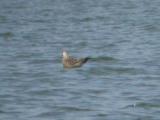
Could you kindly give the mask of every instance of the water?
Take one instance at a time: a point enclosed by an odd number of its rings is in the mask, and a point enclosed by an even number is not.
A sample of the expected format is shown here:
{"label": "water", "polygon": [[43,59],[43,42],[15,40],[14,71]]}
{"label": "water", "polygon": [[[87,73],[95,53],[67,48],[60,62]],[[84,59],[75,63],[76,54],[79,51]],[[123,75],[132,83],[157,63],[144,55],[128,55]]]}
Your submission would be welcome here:
{"label": "water", "polygon": [[[160,114],[160,39],[160,0],[106,0],[45,0],[1,0],[0,3],[0,120],[160,120]],[[88,56],[93,58],[81,68],[67,70],[62,68],[61,57],[62,49],[68,50],[75,57]]]}

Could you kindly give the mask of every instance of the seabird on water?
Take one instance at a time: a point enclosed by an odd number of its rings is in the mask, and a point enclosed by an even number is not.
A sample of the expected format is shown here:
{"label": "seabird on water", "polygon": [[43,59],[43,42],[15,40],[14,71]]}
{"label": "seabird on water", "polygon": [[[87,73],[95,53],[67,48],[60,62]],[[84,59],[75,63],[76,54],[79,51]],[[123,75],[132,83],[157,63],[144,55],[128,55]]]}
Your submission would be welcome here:
{"label": "seabird on water", "polygon": [[69,55],[66,51],[63,51],[62,63],[63,63],[64,68],[71,68],[80,67],[85,63],[87,62],[89,58],[88,57],[84,58],[77,59],[70,56]]}

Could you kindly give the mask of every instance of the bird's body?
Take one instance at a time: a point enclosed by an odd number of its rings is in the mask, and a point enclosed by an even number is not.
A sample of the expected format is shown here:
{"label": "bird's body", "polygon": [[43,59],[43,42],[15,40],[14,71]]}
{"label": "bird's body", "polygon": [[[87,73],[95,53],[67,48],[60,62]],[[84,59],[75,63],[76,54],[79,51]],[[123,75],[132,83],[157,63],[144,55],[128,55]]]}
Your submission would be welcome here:
{"label": "bird's body", "polygon": [[63,51],[63,55],[62,62],[64,67],[67,68],[71,68],[80,67],[85,63],[87,62],[89,58],[88,57],[84,58],[77,59],[70,56],[69,55],[66,51]]}

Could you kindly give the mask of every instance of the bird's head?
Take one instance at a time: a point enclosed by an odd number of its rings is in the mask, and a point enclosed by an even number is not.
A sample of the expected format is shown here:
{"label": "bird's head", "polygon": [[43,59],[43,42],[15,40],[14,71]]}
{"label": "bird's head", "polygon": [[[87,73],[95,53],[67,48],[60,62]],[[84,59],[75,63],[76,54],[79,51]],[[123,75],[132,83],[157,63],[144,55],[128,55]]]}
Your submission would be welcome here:
{"label": "bird's head", "polygon": [[62,54],[64,59],[70,58],[69,57],[69,55],[64,49]]}

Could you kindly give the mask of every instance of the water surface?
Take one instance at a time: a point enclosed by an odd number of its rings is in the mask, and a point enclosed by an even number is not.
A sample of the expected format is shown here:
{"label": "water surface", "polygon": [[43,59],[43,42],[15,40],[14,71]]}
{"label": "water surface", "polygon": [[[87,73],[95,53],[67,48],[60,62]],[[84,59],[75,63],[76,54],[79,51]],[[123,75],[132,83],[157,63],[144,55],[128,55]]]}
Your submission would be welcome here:
{"label": "water surface", "polygon": [[[121,1],[117,0],[83,0],[79,1],[71,0],[0,0],[0,119],[3,120],[77,120],[160,120],[160,53],[160,47],[160,0],[125,0]],[[75,57],[88,56],[93,58],[81,68],[73,69],[63,69],[61,62],[61,55],[62,49],[68,50]]]}

